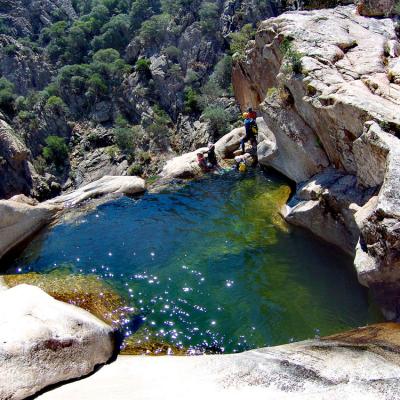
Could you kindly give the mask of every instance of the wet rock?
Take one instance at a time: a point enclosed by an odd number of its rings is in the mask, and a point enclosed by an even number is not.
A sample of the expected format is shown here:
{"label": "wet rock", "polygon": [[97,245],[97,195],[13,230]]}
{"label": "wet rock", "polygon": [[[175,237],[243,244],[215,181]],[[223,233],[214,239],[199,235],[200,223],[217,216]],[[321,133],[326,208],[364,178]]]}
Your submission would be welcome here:
{"label": "wet rock", "polygon": [[61,205],[66,207],[70,206],[74,206],[86,200],[110,194],[124,194],[131,195],[145,192],[146,187],[144,180],[138,177],[126,176],[105,176],[98,180],[80,188],[68,194],[62,195],[45,202],[46,205]]}
{"label": "wet rock", "polygon": [[0,259],[9,251],[31,236],[43,227],[51,222],[59,210],[59,207],[51,205],[44,205],[42,204],[34,206],[22,202],[7,200],[0,200]]}
{"label": "wet rock", "polygon": [[85,311],[74,306],[57,301],[38,288],[27,285],[22,285],[0,292],[0,309],[2,310],[0,318],[0,371],[2,378],[0,382],[0,398],[14,400],[23,399],[36,393],[47,386],[72,379],[84,376],[92,372],[97,365],[106,363],[111,357],[114,349],[113,332],[110,327]]}

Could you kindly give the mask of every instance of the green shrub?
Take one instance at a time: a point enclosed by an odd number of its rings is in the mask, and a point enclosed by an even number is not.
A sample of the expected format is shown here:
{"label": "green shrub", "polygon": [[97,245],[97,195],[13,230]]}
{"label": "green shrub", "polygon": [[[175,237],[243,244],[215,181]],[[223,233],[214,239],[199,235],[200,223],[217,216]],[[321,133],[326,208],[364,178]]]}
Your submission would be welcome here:
{"label": "green shrub", "polygon": [[277,96],[278,93],[278,89],[275,87],[270,87],[269,89],[268,87],[267,93],[267,97],[269,98],[273,98],[273,97]]}
{"label": "green shrub", "polygon": [[125,117],[120,114],[118,114],[115,119],[115,125],[120,128],[127,128],[129,126],[129,122],[128,121]]}
{"label": "green shrub", "polygon": [[216,65],[212,76],[221,88],[226,90],[230,88],[232,81],[232,56],[227,55],[221,59]]}
{"label": "green shrub", "polygon": [[245,51],[249,41],[254,39],[256,31],[251,24],[247,24],[238,32],[230,33],[229,38],[231,39],[230,48],[232,54],[236,54],[237,57],[241,59],[245,56]]}
{"label": "green shrub", "polygon": [[2,48],[2,52],[7,55],[10,56],[12,56],[16,54],[18,50],[18,47],[14,44],[10,44],[8,45],[7,45]]}
{"label": "green shrub", "polygon": [[131,155],[134,151],[134,147],[135,149],[132,131],[129,127],[119,127],[114,129],[114,131],[115,141],[120,150],[126,154]]}
{"label": "green shrub", "polygon": [[186,73],[185,80],[184,78],[185,83],[190,85],[195,83],[199,81],[200,77],[198,73],[193,70],[189,68]]}
{"label": "green shrub", "polygon": [[194,113],[200,111],[199,96],[199,94],[192,88],[190,87],[185,89],[185,99],[184,104],[186,113],[187,112],[192,112]]}
{"label": "green shrub", "polygon": [[207,33],[216,32],[218,31],[219,15],[219,10],[218,5],[211,1],[203,2],[199,10],[200,22],[203,32]]}
{"label": "green shrub", "polygon": [[286,63],[283,70],[287,73],[296,73],[294,74],[302,73],[302,64],[301,60],[302,58],[302,54],[294,49],[291,40],[285,37],[280,45],[280,49],[283,55],[286,60]]}
{"label": "green shrub", "polygon": [[143,77],[144,77],[148,79],[151,77],[151,72],[150,68],[151,64],[151,61],[145,58],[142,58],[136,61],[135,67],[136,71]]}
{"label": "green shrub", "polygon": [[62,113],[66,111],[67,107],[64,102],[60,97],[56,96],[52,96],[47,99],[45,107],[48,111],[50,111],[58,113]]}
{"label": "green shrub", "polygon": [[145,163],[149,163],[151,160],[151,156],[150,152],[145,151],[141,150],[137,152],[137,158],[138,158],[140,162]]}
{"label": "green shrub", "polygon": [[203,117],[210,122],[211,127],[215,134],[222,135],[226,133],[228,129],[229,125],[229,116],[223,108],[219,106],[209,106],[204,110]]}
{"label": "green shrub", "polygon": [[139,163],[135,163],[131,165],[127,172],[128,175],[133,176],[141,176],[143,173],[143,167]]}
{"label": "green shrub", "polygon": [[145,21],[142,25],[140,31],[139,36],[141,40],[145,46],[151,46],[155,44],[162,44],[167,33],[167,29],[171,19],[170,15],[166,14],[159,14],[161,15],[156,15]]}
{"label": "green shrub", "polygon": [[183,79],[182,72],[182,70],[179,64],[172,64],[168,70],[168,73],[169,77],[173,78],[178,81]]}
{"label": "green shrub", "polygon": [[46,145],[43,149],[42,154],[44,158],[48,164],[54,164],[59,167],[63,165],[68,157],[68,147],[65,142],[65,139],[58,136],[48,136],[45,141]]}
{"label": "green shrub", "polygon": [[164,52],[168,58],[176,62],[180,56],[181,54],[181,50],[178,48],[174,46],[170,46],[166,48],[165,47]]}
{"label": "green shrub", "polygon": [[119,14],[112,17],[109,22],[104,25],[101,29],[101,35],[94,37],[91,43],[93,50],[97,50],[101,49],[112,48],[120,50],[124,49],[128,43],[129,37],[129,20],[128,15]]}
{"label": "green shrub", "polygon": [[89,78],[87,82],[88,88],[88,94],[93,96],[96,98],[100,97],[108,93],[108,86],[107,84],[101,75],[97,73],[95,73]]}
{"label": "green shrub", "polygon": [[33,160],[33,165],[37,173],[41,174],[39,175],[44,175],[46,171],[47,164],[45,159],[41,156],[39,156]]}
{"label": "green shrub", "polygon": [[11,112],[14,108],[14,102],[16,97],[14,93],[14,84],[7,80],[7,79],[3,77],[1,78],[0,79],[0,108],[6,111],[7,112]]}
{"label": "green shrub", "polygon": [[116,159],[118,155],[118,151],[119,151],[117,146],[113,145],[106,148],[106,153],[112,161],[116,160]]}
{"label": "green shrub", "polygon": [[6,20],[5,22],[4,18],[0,18],[0,34],[10,34],[10,29],[7,25]]}

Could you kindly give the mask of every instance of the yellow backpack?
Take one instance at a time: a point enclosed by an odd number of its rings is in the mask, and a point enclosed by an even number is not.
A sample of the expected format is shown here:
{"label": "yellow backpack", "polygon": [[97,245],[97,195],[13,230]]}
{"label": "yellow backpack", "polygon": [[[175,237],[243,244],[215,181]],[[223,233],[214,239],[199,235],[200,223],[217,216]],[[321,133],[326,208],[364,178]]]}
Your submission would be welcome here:
{"label": "yellow backpack", "polygon": [[242,161],[239,165],[239,172],[243,172],[242,173],[246,172],[247,168],[246,164],[243,162]]}

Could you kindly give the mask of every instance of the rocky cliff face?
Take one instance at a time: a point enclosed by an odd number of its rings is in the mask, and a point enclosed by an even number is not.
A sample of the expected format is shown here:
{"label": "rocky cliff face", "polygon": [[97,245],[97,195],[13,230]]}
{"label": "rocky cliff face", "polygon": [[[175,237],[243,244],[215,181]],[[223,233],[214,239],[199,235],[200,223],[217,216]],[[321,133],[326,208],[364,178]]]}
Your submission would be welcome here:
{"label": "rocky cliff face", "polygon": [[242,107],[252,105],[258,107],[273,135],[263,138],[259,146],[259,158],[263,164],[274,167],[297,183],[300,188],[287,213],[287,219],[338,245],[351,254],[356,254],[355,262],[360,281],[375,291],[388,317],[398,317],[399,261],[400,192],[398,188],[398,152],[400,148],[400,89],[396,69],[400,62],[399,47],[394,20],[366,18],[357,15],[355,7],[349,6],[328,10],[286,13],[261,23],[255,40],[248,48],[246,61],[235,62],[233,78],[236,96]]}
{"label": "rocky cliff face", "polygon": [[42,28],[62,18],[72,19],[76,18],[76,13],[70,0],[1,0],[0,5],[0,16],[4,24],[10,28],[11,35],[15,37],[30,37],[39,33]]}

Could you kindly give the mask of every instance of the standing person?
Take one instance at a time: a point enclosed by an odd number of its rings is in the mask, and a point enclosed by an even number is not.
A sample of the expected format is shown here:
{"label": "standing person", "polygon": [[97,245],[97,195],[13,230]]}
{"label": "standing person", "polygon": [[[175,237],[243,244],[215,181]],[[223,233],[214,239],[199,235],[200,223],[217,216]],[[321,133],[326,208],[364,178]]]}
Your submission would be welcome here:
{"label": "standing person", "polygon": [[257,145],[256,135],[258,131],[256,122],[257,114],[252,108],[248,108],[247,113],[242,114],[245,118],[244,120],[245,132],[245,136],[241,141],[241,146],[242,152],[244,155],[245,151],[245,143],[250,140],[251,143],[253,147]]}
{"label": "standing person", "polygon": [[257,113],[250,107],[249,109],[248,107],[247,113],[247,117],[254,120],[255,123],[257,118]]}

